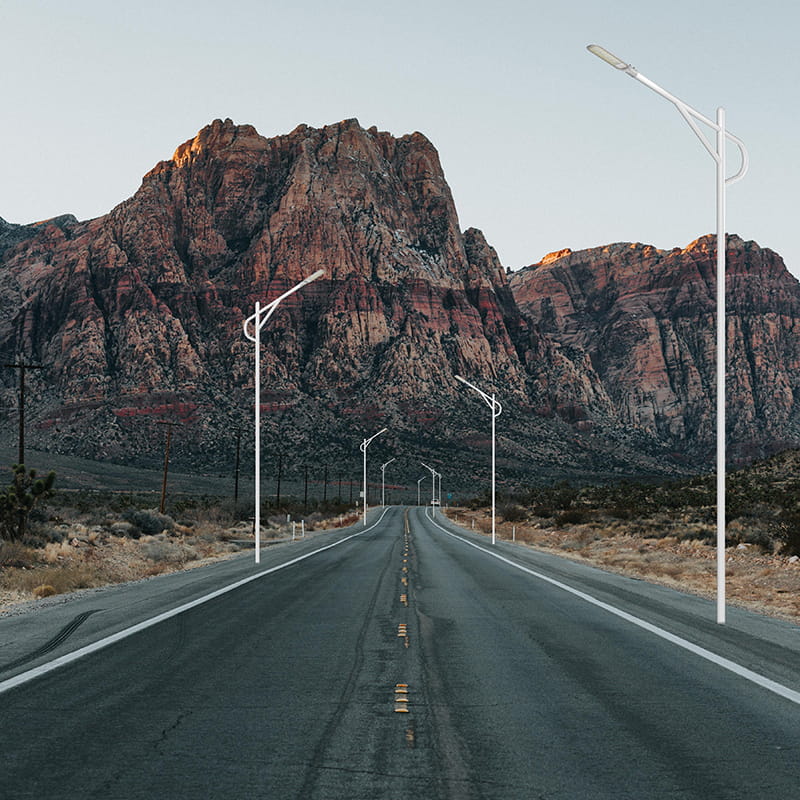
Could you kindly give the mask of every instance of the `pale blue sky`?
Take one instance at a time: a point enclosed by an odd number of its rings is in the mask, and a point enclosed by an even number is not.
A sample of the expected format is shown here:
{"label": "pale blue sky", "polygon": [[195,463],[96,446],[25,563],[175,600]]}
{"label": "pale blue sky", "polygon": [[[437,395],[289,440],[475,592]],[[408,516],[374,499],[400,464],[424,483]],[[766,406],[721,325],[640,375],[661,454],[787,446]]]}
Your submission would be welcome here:
{"label": "pale blue sky", "polygon": [[714,163],[671,104],[589,54],[584,46],[598,42],[710,118],[724,105],[729,129],[745,141],[751,156],[751,172],[728,190],[728,230],[781,253],[794,274],[800,275],[800,255],[795,188],[800,180],[797,152],[800,5],[782,0],[573,1],[501,0],[413,0],[392,4],[358,0],[183,2],[142,0],[124,5],[101,0],[0,0],[0,70],[4,111],[0,145],[0,216],[11,222],[29,222],[68,212],[84,219],[103,214],[136,191],[144,173],[216,117],[252,124],[266,137],[286,133],[302,122],[317,127],[351,117],[399,136],[419,129],[437,146],[463,225],[481,228],[505,265],[516,269],[564,246],[576,249],[623,241],[642,241],[663,248],[681,246],[714,229]]}

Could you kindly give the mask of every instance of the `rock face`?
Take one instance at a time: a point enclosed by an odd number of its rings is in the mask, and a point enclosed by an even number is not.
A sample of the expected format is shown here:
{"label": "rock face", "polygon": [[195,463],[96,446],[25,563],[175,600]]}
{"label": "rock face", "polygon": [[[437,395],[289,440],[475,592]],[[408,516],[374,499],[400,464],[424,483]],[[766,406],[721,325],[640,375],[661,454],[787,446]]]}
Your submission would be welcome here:
{"label": "rock face", "polygon": [[[297,462],[360,465],[359,441],[385,425],[391,429],[375,446],[417,471],[421,455],[450,465],[453,485],[487,475],[488,409],[453,379],[459,373],[503,398],[499,453],[506,474],[548,476],[669,470],[669,453],[709,447],[713,363],[711,255],[704,239],[682,252],[664,253],[638,245],[557,254],[509,279],[479,230],[462,231],[435,147],[419,132],[398,138],[350,119],[318,130],[302,125],[290,134],[267,140],[250,127],[217,119],[148,173],[136,194],[102,217],[82,223],[68,215],[32,225],[0,225],[0,350],[44,366],[28,375],[28,442],[39,449],[134,463],[155,463],[164,437],[161,421],[179,422],[172,440],[172,456],[193,468],[219,468],[231,461],[236,427],[252,437],[253,345],[243,336],[242,321],[263,304],[319,268],[326,276],[286,300],[262,330],[263,448]],[[795,439],[797,287],[773,253],[732,239],[731,292],[751,305],[732,306],[730,329],[748,347],[735,357],[731,431],[742,451]],[[5,413],[4,444],[15,440],[16,370],[0,371]]]}
{"label": "rock face", "polygon": [[[353,438],[392,418],[409,436],[416,420],[435,421],[460,398],[454,371],[502,387],[524,405],[529,335],[496,256],[478,230],[462,233],[435,148],[419,133],[398,139],[350,120],[318,130],[302,126],[286,136],[266,140],[251,127],[217,120],[148,173],[136,194],[103,217],[83,223],[66,216],[35,225],[0,227],[0,348],[46,366],[29,380],[35,427],[28,436],[36,446],[92,456],[132,459],[158,451],[156,420],[177,419],[193,429],[183,440],[184,453],[213,461],[224,432],[248,423],[253,381],[253,345],[242,336],[242,321],[254,308],[321,267],[326,277],[287,299],[263,330],[262,397],[267,415],[265,434],[293,446],[295,440]],[[15,405],[14,374],[3,374],[7,407]]]}
{"label": "rock face", "polygon": [[[636,426],[684,451],[710,449],[715,437],[716,367],[716,238],[708,235],[683,248],[664,252],[643,244],[618,244],[578,252],[560,251],[513,275],[510,283],[520,308],[573,358],[585,364],[588,359],[621,424]],[[726,256],[728,361],[727,372],[728,438],[732,460],[746,460],[796,442],[800,391],[800,287],[776,253],[730,234]]]}

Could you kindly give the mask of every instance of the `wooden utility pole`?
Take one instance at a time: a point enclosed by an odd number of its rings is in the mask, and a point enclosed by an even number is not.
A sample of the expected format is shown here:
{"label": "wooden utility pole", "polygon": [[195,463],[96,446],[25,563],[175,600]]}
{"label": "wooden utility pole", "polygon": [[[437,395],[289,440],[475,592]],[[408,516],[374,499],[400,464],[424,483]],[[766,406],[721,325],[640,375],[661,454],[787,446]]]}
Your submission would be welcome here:
{"label": "wooden utility pole", "polygon": [[282,461],[283,455],[284,454],[279,452],[278,457],[278,473],[277,477],[276,498],[276,507],[280,508],[281,492]]}
{"label": "wooden utility pole", "polygon": [[235,506],[238,505],[239,483],[240,454],[241,434],[241,428],[236,428],[236,450],[235,471],[234,502]]}
{"label": "wooden utility pole", "polygon": [[[5,367],[20,369],[19,400],[18,408],[19,416],[18,453],[18,465],[24,465],[25,459],[25,373],[26,369],[43,369],[42,365],[21,362],[4,364]],[[21,542],[25,533],[25,512],[20,509],[18,519],[18,536]]]}
{"label": "wooden utility pole", "polygon": [[6,363],[3,367],[20,369],[19,400],[19,427],[18,450],[18,462],[20,465],[24,464],[25,458],[25,377],[26,369],[42,369],[43,365],[20,363]]}
{"label": "wooden utility pole", "polygon": [[167,421],[158,421],[157,424],[166,425],[168,426],[167,430],[162,486],[160,506],[160,513],[164,515],[165,511],[166,491],[169,457],[172,431],[173,426],[178,423]]}

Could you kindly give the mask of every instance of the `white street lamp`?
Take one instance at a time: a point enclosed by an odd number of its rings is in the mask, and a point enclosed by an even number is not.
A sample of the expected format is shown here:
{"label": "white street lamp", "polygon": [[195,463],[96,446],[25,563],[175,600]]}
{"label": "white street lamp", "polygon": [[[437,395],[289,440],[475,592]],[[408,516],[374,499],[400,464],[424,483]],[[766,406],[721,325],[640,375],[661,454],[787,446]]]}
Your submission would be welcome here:
{"label": "white street lamp", "polygon": [[363,454],[363,523],[365,527],[367,523],[367,449],[372,440],[386,431],[388,428],[384,428],[368,439],[364,439],[361,444],[360,448]]}
{"label": "white street lamp", "polygon": [[[255,549],[255,562],[260,563],[260,390],[260,331],[278,306],[284,299],[309,283],[324,275],[324,270],[319,270],[314,273],[263,307],[257,301],[255,305],[255,313],[246,319],[243,323],[244,336],[255,343],[255,372],[254,376],[255,394]],[[247,331],[251,324],[253,333]]]}
{"label": "white street lamp", "polygon": [[419,506],[421,503],[420,491],[420,487],[421,481],[425,480],[425,476],[420,477],[417,482],[418,484],[418,498],[417,505]]}
{"label": "white street lamp", "polygon": [[[717,361],[716,370],[716,450],[717,488],[717,623],[725,624],[725,590],[726,428],[726,371],[727,355],[726,332],[726,261],[725,194],[726,186],[743,178],[749,167],[748,154],[742,141],[725,129],[725,110],[719,106],[715,122],[642,75],[631,65],[624,62],[598,45],[589,45],[587,49],[607,63],[634,78],[672,103],[686,121],[716,164],[716,226],[717,274],[716,297],[717,311],[716,344]],[[739,171],[726,179],[726,139],[736,144],[740,152],[741,164]],[[714,147],[695,121],[700,121],[716,132]]]}
{"label": "white street lamp", "polygon": [[382,474],[382,504],[381,502],[382,507],[385,507],[385,471],[387,466],[397,459],[393,458],[383,464],[381,468]]}
{"label": "white street lamp", "polygon": [[433,468],[423,462],[420,462],[422,466],[429,470],[431,472],[432,480],[432,498],[431,502],[432,510],[432,514],[435,514],[436,500],[436,478],[437,476],[441,477],[439,473]]}
{"label": "white street lamp", "polygon": [[492,513],[492,544],[494,545],[496,541],[496,434],[495,436],[496,428],[495,420],[502,412],[502,405],[496,398],[494,393],[489,395],[459,375],[454,375],[457,380],[476,391],[488,405],[492,413],[491,427],[492,435],[492,474],[491,491]]}

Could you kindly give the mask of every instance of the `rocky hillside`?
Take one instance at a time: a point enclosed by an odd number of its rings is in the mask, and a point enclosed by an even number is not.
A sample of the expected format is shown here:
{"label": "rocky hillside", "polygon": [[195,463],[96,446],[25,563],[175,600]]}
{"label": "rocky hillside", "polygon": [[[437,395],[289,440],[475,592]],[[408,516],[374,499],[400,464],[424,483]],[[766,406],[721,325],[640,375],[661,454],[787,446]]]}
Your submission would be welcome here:
{"label": "rocky hillside", "polygon": [[[452,413],[468,422],[478,410],[452,378],[457,371],[500,391],[513,406],[527,407],[530,359],[542,358],[544,383],[551,363],[549,343],[533,335],[515,305],[497,257],[478,230],[460,231],[453,201],[433,145],[419,133],[398,139],[350,120],[318,130],[302,126],[286,136],[265,140],[251,127],[217,120],[148,173],[136,194],[103,217],[83,223],[67,216],[30,226],[2,225],[0,351],[45,365],[43,370],[29,373],[29,442],[40,448],[99,458],[145,462],[156,458],[164,433],[155,423],[172,419],[187,426],[174,435],[173,456],[208,466],[230,459],[233,428],[250,426],[254,348],[242,335],[241,321],[254,307],[321,267],[326,277],[286,301],[264,330],[263,394],[267,448],[286,450],[288,460],[339,460],[349,457],[362,437],[384,424],[393,428],[383,447],[427,452],[459,442],[465,423],[453,424]],[[15,374],[3,372],[5,407],[15,408]],[[569,381],[559,380],[557,392],[569,391]]]}
{"label": "rocky hillside", "polygon": [[[596,382],[603,387],[621,423],[645,430],[683,450],[699,452],[711,446],[715,436],[716,360],[715,329],[716,239],[708,235],[683,248],[664,252],[643,244],[618,244],[576,252],[560,251],[513,275],[511,284],[517,303],[546,336],[559,344],[571,358],[591,366]],[[800,387],[800,287],[777,254],[731,234],[727,250],[728,432],[732,460],[740,462],[778,450],[797,440]]]}
{"label": "rocky hillside", "polygon": [[[232,462],[236,427],[252,442],[253,346],[242,336],[242,321],[255,307],[321,267],[326,276],[287,300],[263,330],[262,392],[265,452],[291,463],[327,463],[358,472],[360,439],[386,425],[391,431],[375,443],[374,458],[397,457],[405,482],[417,479],[420,458],[430,458],[449,470],[453,487],[486,482],[489,409],[452,379],[457,372],[501,396],[505,409],[498,426],[500,468],[508,481],[584,475],[674,471],[686,453],[708,447],[709,346],[708,261],[701,242],[684,257],[641,248],[606,248],[607,259],[565,255],[508,277],[479,230],[462,231],[434,145],[418,133],[398,138],[349,120],[320,129],[301,126],[288,135],[267,139],[250,127],[217,120],[149,171],[135,195],[102,217],[81,223],[68,215],[34,225],[0,225],[0,353],[42,364],[28,375],[28,444],[39,449],[131,463],[157,463],[165,432],[159,421],[179,421],[172,443],[173,458],[195,469],[215,470]],[[797,361],[791,337],[799,294],[774,255],[742,244],[742,264],[762,264],[765,298],[780,299],[782,312],[731,318],[749,341],[763,343],[738,360],[733,433],[743,453],[758,443],[770,448],[794,437],[793,390]],[[6,416],[2,444],[15,438],[16,370],[3,370],[0,379]],[[666,266],[694,262],[698,279],[682,287]],[[647,282],[641,274],[646,259],[664,267]],[[689,348],[667,343],[688,335],[687,326],[696,333]]]}

